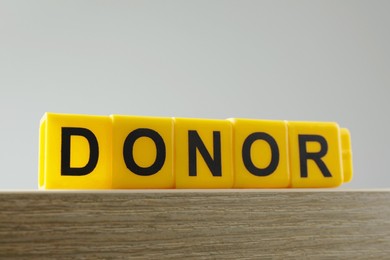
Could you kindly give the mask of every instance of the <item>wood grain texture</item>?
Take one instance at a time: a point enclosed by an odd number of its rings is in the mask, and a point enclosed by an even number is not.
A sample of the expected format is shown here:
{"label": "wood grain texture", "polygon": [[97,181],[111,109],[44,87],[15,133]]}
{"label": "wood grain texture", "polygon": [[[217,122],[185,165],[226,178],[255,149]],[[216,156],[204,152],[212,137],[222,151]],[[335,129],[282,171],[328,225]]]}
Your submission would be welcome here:
{"label": "wood grain texture", "polygon": [[197,259],[278,258],[319,258],[390,258],[390,191],[345,191],[337,190],[218,190],[130,191],[85,192],[0,192],[0,258],[54,258],[75,259],[132,258],[173,259],[193,258]]}

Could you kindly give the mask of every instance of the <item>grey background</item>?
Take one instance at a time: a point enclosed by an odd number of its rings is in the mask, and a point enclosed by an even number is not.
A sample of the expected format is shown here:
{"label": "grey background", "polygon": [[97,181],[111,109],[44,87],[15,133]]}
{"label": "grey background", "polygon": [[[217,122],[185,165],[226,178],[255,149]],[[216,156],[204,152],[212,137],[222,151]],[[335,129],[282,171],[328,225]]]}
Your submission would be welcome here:
{"label": "grey background", "polygon": [[47,111],[67,113],[108,115],[113,113],[139,115],[214,118],[241,117],[264,119],[335,121],[351,130],[354,159],[354,180],[342,187],[359,188],[389,187],[388,163],[390,158],[389,90],[390,72],[389,1],[177,1],[0,1],[0,113],[1,117],[0,142],[0,189],[37,189],[38,163],[38,130],[40,117]]}

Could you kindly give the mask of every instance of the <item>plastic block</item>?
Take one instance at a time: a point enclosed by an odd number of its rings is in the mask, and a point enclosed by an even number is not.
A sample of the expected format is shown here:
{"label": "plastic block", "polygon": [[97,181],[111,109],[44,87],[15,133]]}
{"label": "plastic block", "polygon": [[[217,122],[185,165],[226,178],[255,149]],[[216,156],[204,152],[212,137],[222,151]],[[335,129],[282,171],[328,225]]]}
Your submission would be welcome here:
{"label": "plastic block", "polygon": [[341,128],[340,130],[341,134],[341,138],[342,148],[341,146],[342,151],[343,171],[344,183],[349,182],[352,180],[353,170],[352,155],[352,151],[350,134],[349,130],[345,128]]}
{"label": "plastic block", "polygon": [[245,119],[228,119],[233,123],[234,174],[234,188],[284,188],[289,187],[290,183],[288,156],[287,123],[283,121],[257,120]]}
{"label": "plastic block", "polygon": [[227,120],[194,119],[184,118],[174,118],[175,171],[176,179],[176,188],[231,188],[233,184],[232,153],[232,124]]}
{"label": "plastic block", "polygon": [[111,119],[107,116],[98,116],[76,115],[46,113],[41,121],[40,130],[40,151],[39,182],[40,188],[53,189],[111,189]]}
{"label": "plastic block", "polygon": [[336,123],[314,122],[288,122],[289,141],[290,153],[290,170],[293,188],[310,188],[333,187],[340,186],[343,182],[343,165],[342,160],[340,131],[339,127]]}
{"label": "plastic block", "polygon": [[174,188],[173,159],[173,118],[130,116],[111,115],[113,123],[113,187],[119,189]]}

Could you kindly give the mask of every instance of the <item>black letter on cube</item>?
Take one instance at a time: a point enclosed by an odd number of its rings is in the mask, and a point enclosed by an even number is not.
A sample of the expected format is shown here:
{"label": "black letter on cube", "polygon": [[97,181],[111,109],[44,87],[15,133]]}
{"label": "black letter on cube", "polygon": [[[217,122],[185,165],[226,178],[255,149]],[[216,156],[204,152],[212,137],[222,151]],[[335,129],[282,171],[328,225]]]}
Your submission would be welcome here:
{"label": "black letter on cube", "polygon": [[198,149],[204,160],[211,172],[213,176],[218,177],[222,177],[221,154],[221,148],[220,131],[213,131],[213,150],[214,152],[213,159],[207,150],[198,133],[194,130],[189,130],[188,133],[189,160],[189,176],[197,176],[197,161],[196,150]]}
{"label": "black letter on cube", "polygon": [[[332,177],[330,172],[321,158],[326,155],[328,149],[328,145],[326,140],[323,136],[317,135],[298,135],[299,143],[300,165],[301,178],[308,178],[308,172],[307,161],[312,160],[316,163],[322,173],[324,177]],[[320,151],[311,153],[307,152],[306,142],[318,142],[320,145]]]}
{"label": "black letter on cube", "polygon": [[[92,172],[95,168],[97,164],[99,155],[99,151],[98,142],[95,135],[90,130],[85,128],[71,127],[62,127],[62,133],[61,156],[61,175],[68,176],[83,176],[88,174]],[[87,139],[89,144],[90,152],[90,156],[87,164],[83,167],[70,167],[71,138],[71,136],[81,136]]]}
{"label": "black letter on cube", "polygon": [[[123,151],[123,155],[125,163],[128,169],[132,172],[138,175],[143,176],[150,176],[160,171],[164,164],[166,155],[166,149],[164,141],[160,134],[155,131],[151,129],[144,128],[140,128],[131,132],[127,137],[124,144]],[[157,153],[156,154],[156,158],[154,162],[151,166],[147,167],[142,167],[137,164],[134,159],[133,152],[133,147],[136,140],[141,137],[147,137],[153,140],[156,146]]]}
{"label": "black letter on cube", "polygon": [[[276,169],[278,165],[279,161],[279,149],[277,144],[274,138],[268,134],[263,132],[257,132],[249,135],[245,140],[242,149],[242,158],[245,166],[250,173],[256,176],[267,176],[273,173]],[[257,140],[262,140],[266,141],[269,145],[271,149],[271,161],[269,165],[264,169],[256,167],[253,163],[251,159],[251,145]]]}

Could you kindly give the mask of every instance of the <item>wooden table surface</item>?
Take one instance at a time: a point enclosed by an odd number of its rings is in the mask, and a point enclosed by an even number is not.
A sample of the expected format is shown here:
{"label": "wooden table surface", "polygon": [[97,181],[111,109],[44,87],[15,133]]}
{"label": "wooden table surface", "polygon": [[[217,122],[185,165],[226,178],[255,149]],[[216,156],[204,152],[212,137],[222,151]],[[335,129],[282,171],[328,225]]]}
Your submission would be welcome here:
{"label": "wooden table surface", "polygon": [[141,190],[119,191],[17,191],[0,192],[0,258],[10,258],[14,257],[27,259],[36,258],[88,259],[121,258],[177,259],[192,258],[196,259],[279,258],[357,258],[390,259],[390,190],[343,190],[339,189],[319,190],[290,190]]}

